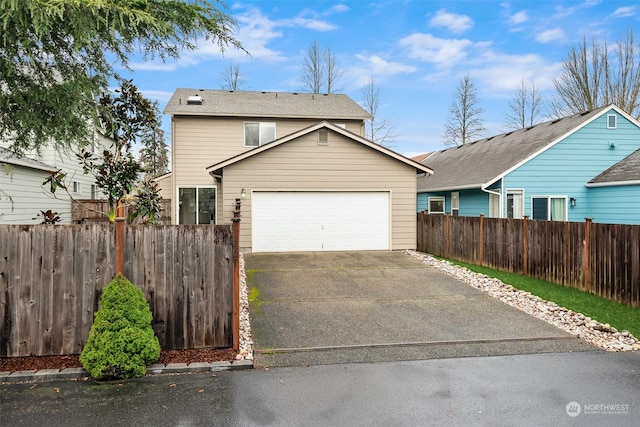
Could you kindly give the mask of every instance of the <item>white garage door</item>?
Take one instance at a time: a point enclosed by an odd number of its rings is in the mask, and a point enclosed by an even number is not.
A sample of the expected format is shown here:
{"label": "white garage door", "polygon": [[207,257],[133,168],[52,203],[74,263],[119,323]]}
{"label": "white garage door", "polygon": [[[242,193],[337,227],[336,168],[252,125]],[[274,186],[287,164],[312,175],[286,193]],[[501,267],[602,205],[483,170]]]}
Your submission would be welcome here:
{"label": "white garage door", "polygon": [[253,192],[252,197],[252,252],[317,251],[368,250],[389,250],[389,192]]}

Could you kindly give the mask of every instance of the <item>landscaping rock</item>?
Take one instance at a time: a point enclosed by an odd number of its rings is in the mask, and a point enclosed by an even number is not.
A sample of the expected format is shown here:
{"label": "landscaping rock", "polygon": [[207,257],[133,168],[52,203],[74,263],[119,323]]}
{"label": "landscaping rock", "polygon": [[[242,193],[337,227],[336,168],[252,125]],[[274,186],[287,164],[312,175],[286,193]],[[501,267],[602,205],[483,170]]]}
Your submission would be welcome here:
{"label": "landscaping rock", "polygon": [[575,312],[564,307],[559,307],[556,303],[546,301],[527,292],[520,291],[493,278],[472,272],[466,268],[454,265],[446,261],[437,259],[428,254],[412,251],[405,251],[410,255],[426,264],[439,269],[463,282],[531,315],[555,326],[583,340],[608,351],[640,351],[640,342],[627,331],[620,333],[609,324],[602,324],[580,313]]}

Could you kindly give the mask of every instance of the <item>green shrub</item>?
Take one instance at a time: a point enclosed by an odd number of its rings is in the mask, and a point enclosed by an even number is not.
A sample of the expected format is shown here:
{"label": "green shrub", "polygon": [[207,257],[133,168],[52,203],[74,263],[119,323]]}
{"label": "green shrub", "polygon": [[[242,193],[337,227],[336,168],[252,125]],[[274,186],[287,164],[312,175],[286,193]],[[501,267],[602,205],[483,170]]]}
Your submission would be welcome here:
{"label": "green shrub", "polygon": [[151,326],[152,316],[149,306],[142,291],[119,273],[104,289],[100,301],[100,309],[96,312],[94,322],[91,328],[87,342],[80,356],[80,360],[84,368],[94,379],[106,379],[129,378],[143,376],[146,372],[146,366],[157,360],[160,354],[160,348],[158,340]]}

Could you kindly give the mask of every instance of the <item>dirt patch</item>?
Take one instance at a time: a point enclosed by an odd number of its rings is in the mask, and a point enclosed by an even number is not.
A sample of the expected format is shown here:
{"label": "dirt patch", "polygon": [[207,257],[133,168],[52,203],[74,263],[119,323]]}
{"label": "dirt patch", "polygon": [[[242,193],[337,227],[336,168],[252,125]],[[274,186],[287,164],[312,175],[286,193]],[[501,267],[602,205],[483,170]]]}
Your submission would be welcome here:
{"label": "dirt patch", "polygon": [[[79,355],[67,355],[63,356],[34,356],[20,357],[0,358],[0,372],[12,372],[30,370],[78,368],[82,366],[79,360]],[[165,364],[176,363],[210,362],[229,361],[234,360],[237,353],[232,349],[224,348],[226,349],[202,349],[180,350],[163,350],[157,363]]]}

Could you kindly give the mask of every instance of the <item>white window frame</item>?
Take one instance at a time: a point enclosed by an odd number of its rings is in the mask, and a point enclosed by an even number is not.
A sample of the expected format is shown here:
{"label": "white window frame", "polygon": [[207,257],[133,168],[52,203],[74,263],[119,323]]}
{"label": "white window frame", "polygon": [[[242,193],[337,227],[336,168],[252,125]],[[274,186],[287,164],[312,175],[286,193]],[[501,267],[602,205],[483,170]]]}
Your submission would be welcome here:
{"label": "white window frame", "polygon": [[457,192],[451,192],[451,215],[454,216],[459,216],[459,203],[460,199],[459,192],[455,191]]}
{"label": "white window frame", "polygon": [[[244,123],[243,127],[244,137],[244,147],[258,147],[277,139],[276,130],[276,122],[262,122],[248,121]],[[259,128],[258,129],[258,136],[259,138],[258,145],[247,145],[247,124],[258,124]],[[273,140],[265,141],[262,140],[262,132],[263,128],[273,128],[273,132],[274,138]]]}
{"label": "white window frame", "polygon": [[[617,115],[615,114],[608,114],[607,117],[607,129],[616,129],[617,127]],[[613,117],[613,125],[611,125],[611,120]]]}
{"label": "white window frame", "polygon": [[[508,205],[509,201],[509,195],[519,195],[521,199],[520,207],[520,211],[521,215],[519,216],[513,216],[514,219],[522,219],[524,215],[524,209],[525,191],[524,189],[508,188],[506,191],[506,200],[505,200]],[[506,206],[505,213],[505,218],[509,218],[508,215],[509,211],[508,206]]]}
{"label": "white window frame", "polygon": [[[429,214],[440,214],[444,215],[446,211],[446,201],[444,196],[434,196],[432,197],[428,197],[428,202]],[[441,212],[436,211],[436,212],[432,211],[431,208],[431,202],[433,201],[441,201],[442,203],[443,208]]]}
{"label": "white window frame", "polygon": [[[202,185],[182,185],[176,187],[176,224],[181,224],[180,211],[180,189],[195,189],[196,198],[195,203],[196,208],[199,203],[199,194],[198,190],[206,188],[214,189],[215,201],[216,204],[215,209],[214,221],[213,224],[204,224],[207,225],[214,225],[218,224],[218,192],[216,186]],[[196,225],[199,225],[198,219],[198,213],[196,210],[195,215],[196,221]]]}
{"label": "white window frame", "polygon": [[[534,199],[547,199],[547,216],[546,221],[568,221],[568,196],[564,195],[533,195],[531,198],[531,219],[540,219],[538,218],[534,218]],[[564,200],[564,219],[561,220],[557,219],[551,219],[551,200],[558,199]]]}
{"label": "white window frame", "polygon": [[73,193],[76,194],[81,194],[82,190],[82,187],[81,182],[77,181],[73,181],[72,183]]}

